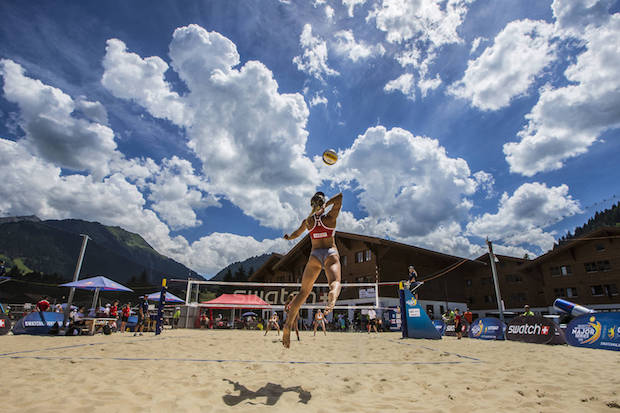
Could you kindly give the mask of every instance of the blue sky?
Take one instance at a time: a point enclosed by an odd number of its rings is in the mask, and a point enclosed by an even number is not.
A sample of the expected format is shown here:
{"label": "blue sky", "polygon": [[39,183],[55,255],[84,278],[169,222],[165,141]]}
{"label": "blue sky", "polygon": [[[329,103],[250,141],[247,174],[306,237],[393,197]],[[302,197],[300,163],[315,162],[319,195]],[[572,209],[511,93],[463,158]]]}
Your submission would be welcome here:
{"label": "blue sky", "polygon": [[[0,11],[0,216],[37,214],[42,219],[79,218],[122,227],[142,235],[155,249],[209,276],[231,262],[267,252],[286,252],[294,243],[280,238],[297,227],[309,210],[309,197],[317,190],[345,195],[337,229],[383,237],[461,256],[474,257],[484,253],[486,236],[493,240],[498,253],[537,256],[551,248],[555,239],[617,201],[620,110],[620,2],[610,0],[498,1],[482,0],[323,0],[299,1],[248,1],[54,1],[3,1]],[[318,157],[327,148],[336,148],[341,160],[334,166],[324,165]]]}

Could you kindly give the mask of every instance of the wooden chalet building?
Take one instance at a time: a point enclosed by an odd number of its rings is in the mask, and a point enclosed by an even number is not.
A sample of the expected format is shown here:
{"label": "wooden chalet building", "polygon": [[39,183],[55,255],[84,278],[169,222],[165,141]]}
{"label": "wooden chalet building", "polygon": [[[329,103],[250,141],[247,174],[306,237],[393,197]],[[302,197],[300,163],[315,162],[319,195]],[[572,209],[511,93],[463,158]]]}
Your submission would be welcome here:
{"label": "wooden chalet building", "polygon": [[[439,273],[448,267],[465,260],[459,267],[445,275],[427,282],[419,291],[419,298],[430,312],[437,316],[447,308],[466,307],[465,280],[485,271],[490,275],[490,268],[482,261],[470,260],[401,243],[380,238],[338,231],[336,235],[336,242],[340,255],[343,283],[380,282],[395,282],[408,279],[408,266],[413,263],[421,281]],[[285,255],[273,254],[267,262],[251,275],[249,281],[264,282],[301,282],[302,275],[311,250],[310,237],[307,235]],[[398,295],[397,286],[381,286],[379,293],[382,306],[396,305]],[[339,299],[346,300],[354,300],[358,304],[362,304],[364,300],[359,294],[359,288],[344,288]],[[323,271],[316,282],[327,282]],[[366,297],[367,304],[374,304],[374,298]]]}

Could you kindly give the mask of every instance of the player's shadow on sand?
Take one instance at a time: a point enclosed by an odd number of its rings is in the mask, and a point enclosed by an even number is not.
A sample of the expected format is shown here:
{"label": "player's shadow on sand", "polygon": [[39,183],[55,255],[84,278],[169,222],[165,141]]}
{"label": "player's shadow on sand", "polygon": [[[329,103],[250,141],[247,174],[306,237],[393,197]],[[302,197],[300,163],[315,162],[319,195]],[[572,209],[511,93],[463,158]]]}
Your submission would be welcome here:
{"label": "player's shadow on sand", "polygon": [[276,404],[284,392],[295,392],[299,394],[299,402],[306,404],[311,398],[311,393],[302,389],[301,386],[290,387],[286,388],[278,384],[268,383],[262,387],[255,391],[251,391],[246,387],[237,382],[234,382],[228,379],[222,379],[233,385],[235,391],[239,391],[240,395],[224,395],[223,398],[224,403],[229,406],[234,406],[244,401],[248,400],[248,404],[260,404],[255,402],[249,401],[262,397],[266,397],[266,403],[264,404],[271,406]]}

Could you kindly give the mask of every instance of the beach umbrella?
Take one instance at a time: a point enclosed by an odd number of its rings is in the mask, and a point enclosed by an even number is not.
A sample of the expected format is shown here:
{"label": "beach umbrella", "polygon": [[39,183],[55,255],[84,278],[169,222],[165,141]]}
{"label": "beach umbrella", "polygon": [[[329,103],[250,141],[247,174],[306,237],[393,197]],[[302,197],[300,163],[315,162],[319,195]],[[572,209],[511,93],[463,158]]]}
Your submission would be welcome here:
{"label": "beach umbrella", "polygon": [[[183,302],[185,301],[180,298],[169,292],[166,292],[165,298],[165,302],[168,303],[185,303]],[[160,291],[149,294],[148,293],[147,299],[150,301],[159,301],[160,299],[161,292],[158,292]]]}
{"label": "beach umbrella", "polygon": [[96,304],[100,291],[120,291],[133,292],[133,290],[103,276],[97,276],[59,285],[62,287],[69,287],[86,290],[94,290],[95,292],[93,299],[92,308],[96,308]]}
{"label": "beach umbrella", "polygon": [[243,317],[252,316],[257,316],[257,314],[253,312],[246,312],[242,314]]}

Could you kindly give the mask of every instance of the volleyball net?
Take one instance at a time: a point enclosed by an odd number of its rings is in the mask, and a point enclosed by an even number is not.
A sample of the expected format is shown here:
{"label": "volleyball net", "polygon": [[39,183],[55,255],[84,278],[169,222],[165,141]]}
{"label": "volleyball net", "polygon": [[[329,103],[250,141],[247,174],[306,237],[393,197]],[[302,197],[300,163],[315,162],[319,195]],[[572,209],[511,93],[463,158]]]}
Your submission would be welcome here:
{"label": "volleyball net", "polygon": [[[277,283],[182,280],[170,280],[177,283],[186,283],[186,293],[185,300],[187,306],[218,309],[224,308],[229,309],[269,310],[278,311],[283,310],[289,294],[297,294],[301,287],[301,283],[289,283],[285,282]],[[393,282],[376,283],[369,282],[341,283],[341,292],[333,310],[364,310],[380,308],[380,287],[397,289],[397,283]],[[315,283],[306,301],[301,308],[310,310],[323,309],[327,306],[329,283]]]}

